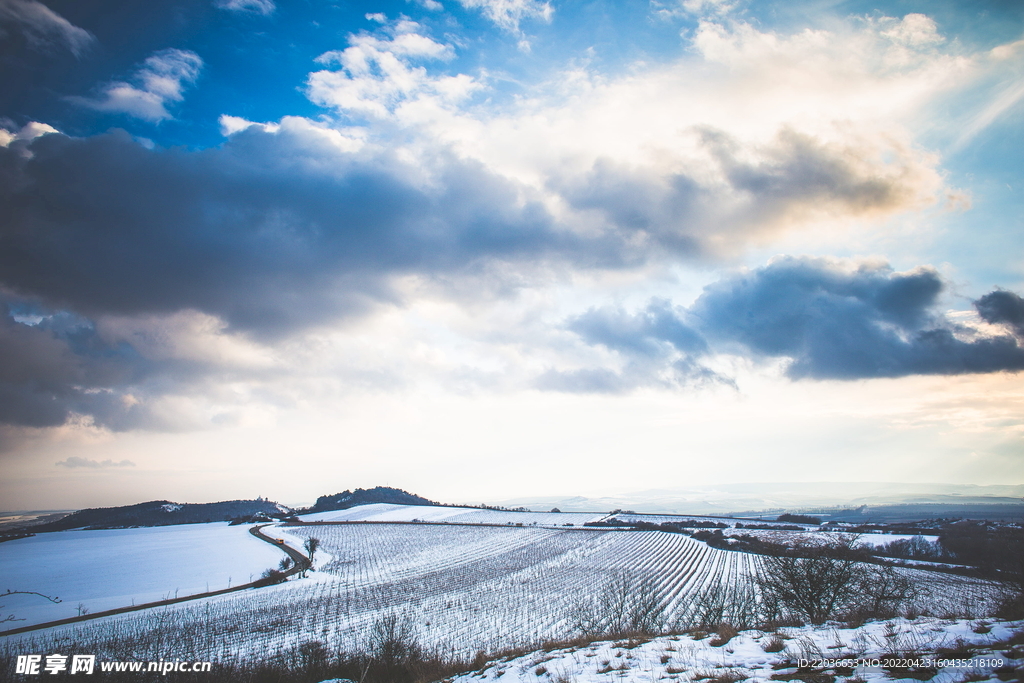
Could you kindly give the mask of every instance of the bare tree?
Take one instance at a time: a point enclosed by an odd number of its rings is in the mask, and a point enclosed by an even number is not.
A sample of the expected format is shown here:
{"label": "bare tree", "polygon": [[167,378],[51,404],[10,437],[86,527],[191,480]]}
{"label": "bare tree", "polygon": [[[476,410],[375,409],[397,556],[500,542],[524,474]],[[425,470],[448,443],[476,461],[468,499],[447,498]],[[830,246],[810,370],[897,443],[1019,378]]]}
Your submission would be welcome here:
{"label": "bare tree", "polygon": [[315,553],[322,543],[318,537],[308,537],[303,544],[304,549],[307,551],[310,562],[310,566],[312,566]]}
{"label": "bare tree", "polygon": [[[36,595],[55,604],[61,603],[61,599],[57,597],[53,597],[34,591],[16,591],[8,589],[4,593],[0,594],[0,598],[12,595]],[[12,614],[8,614],[6,615],[0,614],[0,623],[15,621],[25,621]],[[0,605],[0,609],[2,609],[4,605]]]}
{"label": "bare tree", "polygon": [[853,610],[868,618],[891,618],[896,616],[920,597],[923,591],[905,572],[894,567],[873,565],[865,567],[857,589],[857,598],[858,606]]}
{"label": "bare tree", "polygon": [[767,602],[776,602],[816,624],[822,623],[850,607],[865,579],[865,566],[850,542],[820,547],[800,547],[796,551],[804,556],[765,556],[762,560],[762,570],[758,577],[758,587]]}
{"label": "bare tree", "polygon": [[694,595],[676,624],[680,628],[716,629],[723,624],[729,624],[739,628],[752,627],[758,620],[763,602],[759,605],[757,592],[747,581],[736,584],[713,583]]}
{"label": "bare tree", "polygon": [[569,626],[573,631],[586,635],[630,633],[657,633],[664,623],[664,610],[656,579],[636,577],[626,572],[620,572],[611,577],[597,595],[580,595],[566,608],[565,617]]}
{"label": "bare tree", "polygon": [[363,672],[364,679],[370,666],[376,668],[375,677],[393,683],[403,683],[411,680],[413,664],[421,659],[422,651],[412,622],[408,615],[400,615],[395,612],[390,612],[375,620],[368,634],[368,651],[371,657]]}

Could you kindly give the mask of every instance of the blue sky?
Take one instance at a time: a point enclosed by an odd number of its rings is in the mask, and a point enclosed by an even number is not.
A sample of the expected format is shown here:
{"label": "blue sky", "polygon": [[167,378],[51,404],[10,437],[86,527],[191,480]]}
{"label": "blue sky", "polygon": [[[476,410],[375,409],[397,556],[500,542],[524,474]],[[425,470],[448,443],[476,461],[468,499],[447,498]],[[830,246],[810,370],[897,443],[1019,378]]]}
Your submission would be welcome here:
{"label": "blue sky", "polygon": [[[1012,2],[845,2],[434,0],[350,3],[237,0],[143,3],[0,0],[0,295],[0,454],[6,473],[2,495],[12,509],[96,505],[160,498],[197,501],[261,495],[297,503],[331,490],[390,483],[436,498],[463,501],[534,495],[595,495],[683,484],[797,480],[1016,483],[1022,479],[1024,329],[1021,148],[1024,101],[1024,8]],[[611,477],[625,459],[636,466]]]}

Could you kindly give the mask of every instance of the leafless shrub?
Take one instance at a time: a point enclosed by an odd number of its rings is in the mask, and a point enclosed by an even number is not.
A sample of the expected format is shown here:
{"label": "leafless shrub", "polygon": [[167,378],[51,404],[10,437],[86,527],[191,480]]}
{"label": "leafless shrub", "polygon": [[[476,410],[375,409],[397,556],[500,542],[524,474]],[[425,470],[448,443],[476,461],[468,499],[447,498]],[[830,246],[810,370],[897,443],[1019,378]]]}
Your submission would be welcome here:
{"label": "leafless shrub", "polygon": [[894,567],[872,565],[863,567],[854,592],[856,603],[852,611],[861,614],[867,618],[882,619],[895,617],[911,606],[916,599],[921,596],[922,590],[906,573]]}
{"label": "leafless shrub", "polygon": [[717,629],[720,624],[725,623],[733,624],[742,629],[751,627],[760,620],[760,610],[757,593],[751,584],[744,582],[738,585],[714,584],[707,586],[693,597],[688,607],[681,615],[676,626],[681,630],[696,628],[710,630]]}
{"label": "leafless shrub", "polygon": [[801,546],[794,549],[792,555],[764,557],[757,583],[761,601],[762,618],[767,622],[776,622],[788,615],[796,615],[818,624],[843,616],[854,626],[866,620],[890,618],[912,611],[924,591],[904,569],[867,563],[864,551],[856,547],[854,538],[818,547]]}
{"label": "leafless shrub", "polygon": [[624,571],[613,576],[596,595],[581,595],[569,604],[564,615],[571,631],[587,636],[602,634],[652,634],[660,631],[664,624],[664,609],[656,580],[652,578],[639,578]]}
{"label": "leafless shrub", "polygon": [[802,548],[805,556],[768,556],[763,558],[762,571],[758,578],[758,586],[761,593],[769,601],[805,617],[814,624],[820,624],[842,612],[851,605],[864,577],[864,569],[857,556],[840,547]]}

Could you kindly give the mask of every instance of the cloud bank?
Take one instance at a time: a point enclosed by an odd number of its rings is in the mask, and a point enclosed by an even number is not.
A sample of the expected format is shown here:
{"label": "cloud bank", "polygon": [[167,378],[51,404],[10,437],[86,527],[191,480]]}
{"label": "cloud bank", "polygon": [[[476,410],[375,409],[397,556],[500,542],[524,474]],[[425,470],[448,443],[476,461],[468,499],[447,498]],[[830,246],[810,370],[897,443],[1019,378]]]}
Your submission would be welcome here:
{"label": "cloud bank", "polygon": [[[966,67],[922,15],[862,20],[840,32],[810,31],[782,36],[731,20],[703,20],[691,40],[692,55],[612,79],[576,68],[518,99],[496,102],[488,73],[452,73],[458,41],[435,39],[417,22],[371,15],[381,28],[348,36],[348,47],[322,54],[304,89],[324,116],[258,123],[226,111],[220,119],[224,143],[207,149],[147,148],[123,130],[75,138],[42,124],[0,133],[0,289],[7,312],[0,324],[5,363],[0,379],[0,422],[34,427],[59,426],[77,414],[107,429],[176,429],[184,423],[161,409],[160,400],[229,381],[267,383],[288,370],[288,344],[392,307],[400,310],[418,295],[408,282],[452,283],[448,301],[461,304],[459,289],[514,281],[507,295],[577,277],[612,277],[675,264],[730,265],[755,246],[795,232],[872,224],[933,205],[950,195],[937,156],[915,145],[911,124],[924,103],[954,86]],[[599,304],[549,327],[588,351],[603,350],[609,363],[553,363],[526,382],[547,390],[586,392],[733,383],[714,359],[732,354],[754,362],[783,361],[792,379],[843,379],[1020,370],[1021,299],[1000,289],[975,302],[980,318],[999,331],[954,320],[939,309],[949,286],[928,266],[899,274],[881,263],[783,257],[760,269],[718,280],[687,308],[662,297],[637,310]],[[154,123],[165,121],[204,68],[197,53],[172,48],[152,54],[128,80],[109,83],[85,106]],[[549,18],[547,4],[471,3],[511,33],[525,17]],[[223,8],[270,12],[271,4],[233,2]]]}
{"label": "cloud bank", "polygon": [[[1005,326],[998,333],[953,320],[939,308],[940,296],[948,287],[933,268],[921,267],[909,272],[896,272],[886,263],[786,257],[753,271],[728,277],[708,286],[692,306],[684,308],[663,300],[654,300],[643,310],[631,313],[618,308],[597,308],[567,322],[567,327],[588,344],[604,346],[626,360],[625,370],[598,383],[592,370],[548,374],[541,386],[584,391],[615,391],[662,383],[665,373],[675,371],[680,381],[721,379],[701,364],[717,352],[761,361],[784,360],[786,374],[790,379],[847,380],[915,375],[949,375],[1024,370],[1024,301],[1012,292],[997,290],[973,302],[984,321]],[[639,363],[647,370],[636,372]]]}

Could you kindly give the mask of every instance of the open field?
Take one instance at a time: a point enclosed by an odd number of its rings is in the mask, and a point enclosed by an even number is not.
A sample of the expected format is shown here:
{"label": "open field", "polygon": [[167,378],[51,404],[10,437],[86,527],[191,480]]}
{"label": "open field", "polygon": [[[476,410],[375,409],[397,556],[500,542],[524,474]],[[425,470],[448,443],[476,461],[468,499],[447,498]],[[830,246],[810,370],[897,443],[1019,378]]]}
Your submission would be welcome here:
{"label": "open field", "polygon": [[599,521],[610,516],[605,513],[565,513],[510,511],[460,507],[401,505],[376,503],[354,507],[350,509],[302,515],[301,520],[311,522],[357,521],[388,522],[410,522],[415,521],[460,524],[539,526],[581,526],[588,522]]}
{"label": "open field", "polygon": [[[369,627],[384,614],[407,614],[420,642],[429,649],[464,656],[567,636],[571,626],[568,614],[575,602],[599,593],[609,580],[624,573],[651,583],[667,624],[683,624],[696,598],[717,585],[745,591],[760,563],[759,556],[712,548],[683,534],[542,526],[385,523],[270,526],[264,530],[298,548],[306,538],[317,536],[322,544],[315,557],[317,572],[284,584],[4,638],[14,652],[77,648],[114,657],[129,651],[132,657],[207,659],[223,662],[275,655],[310,641],[319,641],[335,650],[364,650]],[[926,589],[919,608],[935,614],[984,614],[992,599],[992,587],[974,579],[903,569]],[[283,555],[270,546],[247,538],[270,553],[265,566],[275,566]],[[203,533],[202,524],[179,527],[181,534]],[[120,572],[108,578],[111,588],[125,580]],[[230,527],[239,533],[247,535],[245,527]]]}
{"label": "open field", "polygon": [[247,526],[229,526],[226,522],[125,529],[68,531],[48,533],[0,543],[0,575],[5,581],[0,588],[39,592],[62,599],[58,605],[33,596],[16,595],[3,598],[5,613],[13,613],[25,621],[11,622],[10,627],[23,626],[75,616],[79,613],[79,605],[93,613],[105,610],[220,589],[249,582],[269,566],[276,566],[282,556],[279,550],[250,536]]}

